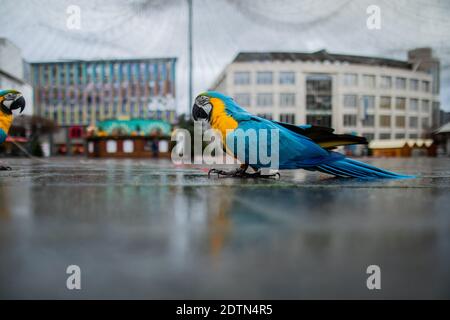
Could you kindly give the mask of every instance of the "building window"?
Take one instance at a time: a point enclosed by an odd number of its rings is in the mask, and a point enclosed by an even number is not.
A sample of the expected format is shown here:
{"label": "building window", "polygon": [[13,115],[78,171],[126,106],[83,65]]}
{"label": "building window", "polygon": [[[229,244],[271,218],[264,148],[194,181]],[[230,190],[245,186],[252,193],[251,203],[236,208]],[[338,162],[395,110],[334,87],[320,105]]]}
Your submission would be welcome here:
{"label": "building window", "polygon": [[399,110],[405,110],[406,108],[406,99],[404,98],[397,97],[396,100],[396,109]]}
{"label": "building window", "polygon": [[380,85],[382,89],[391,89],[392,87],[392,77],[388,76],[381,76],[380,81]]}
{"label": "building window", "polygon": [[374,139],[375,136],[374,133],[363,133],[362,136],[366,138],[369,142]]}
{"label": "building window", "polygon": [[83,135],[82,128],[80,127],[71,127],[69,130],[69,138],[71,139],[82,138],[82,133]]}
{"label": "building window", "polygon": [[417,139],[418,137],[418,135],[416,134],[411,133],[410,135],[409,133],[409,138],[412,139]]}
{"label": "building window", "polygon": [[373,75],[364,75],[362,76],[363,82],[364,87],[369,88],[375,88],[375,76]]}
{"label": "building window", "polygon": [[363,101],[362,99],[363,104],[362,106],[364,107],[364,111],[371,110],[373,110],[375,106],[375,96],[363,96]]}
{"label": "building window", "polygon": [[374,115],[366,115],[366,116],[362,121],[362,125],[365,127],[374,127],[375,122],[375,118]]}
{"label": "building window", "polygon": [[380,122],[380,126],[383,127],[390,127],[391,125],[391,116],[389,115],[380,115],[379,122]]}
{"label": "building window", "polygon": [[425,92],[430,92],[430,82],[428,81],[422,81],[422,90]]}
{"label": "building window", "polygon": [[405,127],[405,117],[403,116],[397,116],[395,117],[396,123],[396,127],[403,128]]}
{"label": "building window", "polygon": [[418,128],[418,117],[410,117],[409,120],[409,127],[412,128]]}
{"label": "building window", "polygon": [[258,93],[257,96],[257,106],[264,106],[262,107],[269,106],[273,106],[273,95],[270,93]]}
{"label": "building window", "polygon": [[282,84],[295,84],[295,73],[293,72],[280,72],[279,77],[279,83]]}
{"label": "building window", "polygon": [[313,75],[308,75],[306,79],[306,107],[307,111],[331,111],[332,91],[332,77],[328,75],[318,74]]}
{"label": "building window", "polygon": [[409,110],[412,111],[418,111],[419,102],[418,99],[410,99],[409,106]]}
{"label": "building window", "polygon": [[123,143],[123,152],[126,153],[133,153],[134,149],[134,144],[133,140],[124,140]]}
{"label": "building window", "polygon": [[356,125],[357,119],[356,115],[350,114],[344,114],[343,116],[344,126],[347,127],[355,127]]}
{"label": "building window", "polygon": [[268,120],[273,120],[273,115],[270,113],[258,113],[257,116]]}
{"label": "building window", "polygon": [[421,121],[422,130],[423,129],[429,129],[429,119],[427,116],[426,118],[422,118]]}
{"label": "building window", "polygon": [[395,135],[395,139],[404,139],[405,138],[405,134],[403,133],[396,133]]}
{"label": "building window", "polygon": [[279,102],[280,106],[295,106],[295,94],[293,93],[281,93],[280,96],[280,100]]}
{"label": "building window", "polygon": [[405,90],[406,88],[406,78],[401,77],[397,77],[396,80],[396,89],[398,89]]}
{"label": "building window", "polygon": [[347,73],[343,75],[343,82],[344,86],[357,86],[358,83],[357,78],[358,80],[357,74]]}
{"label": "building window", "polygon": [[418,91],[419,89],[419,80],[415,79],[410,79],[410,90],[414,91]]}
{"label": "building window", "polygon": [[344,99],[343,103],[345,108],[357,108],[357,95],[344,95]]}
{"label": "building window", "polygon": [[250,84],[250,72],[235,72],[234,75],[234,84],[237,85],[246,85]]}
{"label": "building window", "polygon": [[272,84],[273,82],[273,72],[268,71],[264,71],[262,72],[257,72],[257,84]]}
{"label": "building window", "polygon": [[295,114],[291,113],[282,113],[279,118],[281,123],[282,122],[291,124],[295,124]]}
{"label": "building window", "polygon": [[429,113],[430,109],[430,104],[429,100],[422,100],[422,111],[425,112]]}
{"label": "building window", "polygon": [[381,97],[380,98],[380,109],[390,110],[391,108],[391,97],[383,96]]}
{"label": "building window", "polygon": [[244,107],[249,107],[250,105],[250,94],[246,93],[236,93],[234,97],[237,104]]}
{"label": "building window", "polygon": [[306,119],[307,124],[320,126],[331,127],[331,115],[308,115],[307,114]]}
{"label": "building window", "polygon": [[327,75],[323,75],[317,74],[319,75],[311,75],[307,76],[306,82],[307,92],[309,93],[313,93],[318,94],[331,92],[331,76]]}
{"label": "building window", "polygon": [[391,139],[391,134],[389,133],[380,133],[379,138],[382,140],[387,140]]}
{"label": "building window", "polygon": [[331,109],[331,94],[330,96],[326,95],[307,95],[307,104],[306,106],[307,110],[311,111],[326,110],[330,111]]}
{"label": "building window", "polygon": [[106,152],[109,153],[116,153],[117,151],[117,142],[114,140],[107,140],[106,145]]}

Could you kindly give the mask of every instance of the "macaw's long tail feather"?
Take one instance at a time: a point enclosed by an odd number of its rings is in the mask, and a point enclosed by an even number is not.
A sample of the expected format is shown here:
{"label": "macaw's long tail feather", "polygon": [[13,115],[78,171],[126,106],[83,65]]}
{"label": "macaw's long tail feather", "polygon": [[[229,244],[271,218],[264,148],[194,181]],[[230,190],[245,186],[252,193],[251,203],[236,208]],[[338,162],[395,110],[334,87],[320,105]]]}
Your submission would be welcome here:
{"label": "macaw's long tail feather", "polygon": [[334,175],[340,177],[349,177],[365,179],[388,178],[398,179],[407,178],[414,178],[414,176],[406,175],[399,174],[376,167],[362,162],[347,158],[339,160],[326,164],[322,164],[315,167],[318,171]]}

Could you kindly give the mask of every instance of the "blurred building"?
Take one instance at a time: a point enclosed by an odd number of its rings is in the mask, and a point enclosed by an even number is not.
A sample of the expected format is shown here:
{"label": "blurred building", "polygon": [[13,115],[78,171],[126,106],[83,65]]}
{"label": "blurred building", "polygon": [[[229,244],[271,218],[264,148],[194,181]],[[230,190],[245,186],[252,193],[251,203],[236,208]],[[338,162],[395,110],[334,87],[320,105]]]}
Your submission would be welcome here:
{"label": "blurred building", "polygon": [[80,140],[78,133],[90,125],[95,125],[98,120],[127,118],[152,119],[164,120],[170,123],[174,122],[176,117],[175,90],[175,58],[162,58],[160,59],[144,59],[42,62],[31,64],[31,75],[35,96],[35,113],[46,118],[52,119],[63,128],[58,135],[53,138],[50,144],[59,146],[61,153],[69,153],[73,150],[80,150],[79,146],[74,147],[70,144],[79,144]]}
{"label": "blurred building", "polygon": [[441,109],[440,111],[440,115],[439,122],[440,126],[442,126],[450,122],[450,111],[446,111]]}
{"label": "blurred building", "polygon": [[[438,58],[433,57],[431,48],[419,48],[408,51],[408,61],[413,64],[413,70],[422,71],[431,75],[432,77],[432,87],[431,87],[433,95],[439,96],[440,92],[440,62]],[[441,124],[440,102],[436,98],[432,104],[432,129],[437,129]]]}
{"label": "blurred building", "polygon": [[33,91],[31,85],[25,81],[25,74],[26,64],[22,57],[21,50],[10,41],[4,38],[0,38],[0,89],[14,89],[21,92],[26,100],[26,105],[25,113],[30,115],[33,111]]}
{"label": "blurred building", "polygon": [[437,124],[433,122],[433,106],[439,107],[438,91],[439,62],[431,56],[431,50],[410,51],[410,61],[401,61],[381,58],[335,54],[328,53],[324,50],[312,53],[257,52],[241,52],[226,68],[212,88],[230,95],[241,105],[253,113],[266,118],[296,124],[309,124],[335,127],[337,132],[362,135],[370,139],[414,139],[426,137]]}
{"label": "blurred building", "polygon": [[448,122],[436,130],[435,134],[435,139],[439,144],[441,148],[439,153],[450,157],[450,122]]}

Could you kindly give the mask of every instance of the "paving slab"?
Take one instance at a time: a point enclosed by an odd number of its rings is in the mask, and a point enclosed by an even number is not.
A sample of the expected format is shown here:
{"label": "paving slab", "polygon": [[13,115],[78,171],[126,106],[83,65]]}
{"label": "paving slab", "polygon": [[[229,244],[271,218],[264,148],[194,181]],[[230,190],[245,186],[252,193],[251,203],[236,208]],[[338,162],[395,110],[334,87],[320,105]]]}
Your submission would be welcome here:
{"label": "paving slab", "polygon": [[[450,158],[360,159],[374,165],[399,172],[418,175],[417,179],[364,181],[353,179],[341,179],[302,170],[282,171],[280,180],[228,179],[207,178],[208,167],[199,165],[174,166],[169,160],[90,160],[82,158],[53,158],[43,160],[7,159],[14,170],[0,173],[0,298],[52,298],[75,299],[90,298],[255,299],[348,298],[378,299],[385,298],[450,298]],[[81,269],[82,290],[67,290],[66,285],[66,267],[77,264]],[[368,265],[378,265],[381,270],[381,290],[367,290]]]}

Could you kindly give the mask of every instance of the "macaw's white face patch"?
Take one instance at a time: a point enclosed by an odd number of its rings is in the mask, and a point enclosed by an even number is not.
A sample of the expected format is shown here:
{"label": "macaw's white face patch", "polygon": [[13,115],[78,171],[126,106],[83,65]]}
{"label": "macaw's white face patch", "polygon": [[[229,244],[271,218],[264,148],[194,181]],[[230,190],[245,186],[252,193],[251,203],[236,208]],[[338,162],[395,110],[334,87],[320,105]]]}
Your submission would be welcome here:
{"label": "macaw's white face patch", "polygon": [[211,112],[212,108],[211,101],[210,103],[210,98],[207,96],[198,96],[196,100],[196,104],[201,108],[208,114]]}
{"label": "macaw's white face patch", "polygon": [[210,113],[212,109],[212,106],[209,102],[208,104],[202,107],[204,111],[208,114],[210,114]]}
{"label": "macaw's white face patch", "polygon": [[16,98],[18,96],[14,93],[8,93],[3,96],[3,105],[9,109],[12,104]]}
{"label": "macaw's white face patch", "polygon": [[4,100],[3,103],[3,105],[9,109],[11,105],[13,102],[13,100]]}

